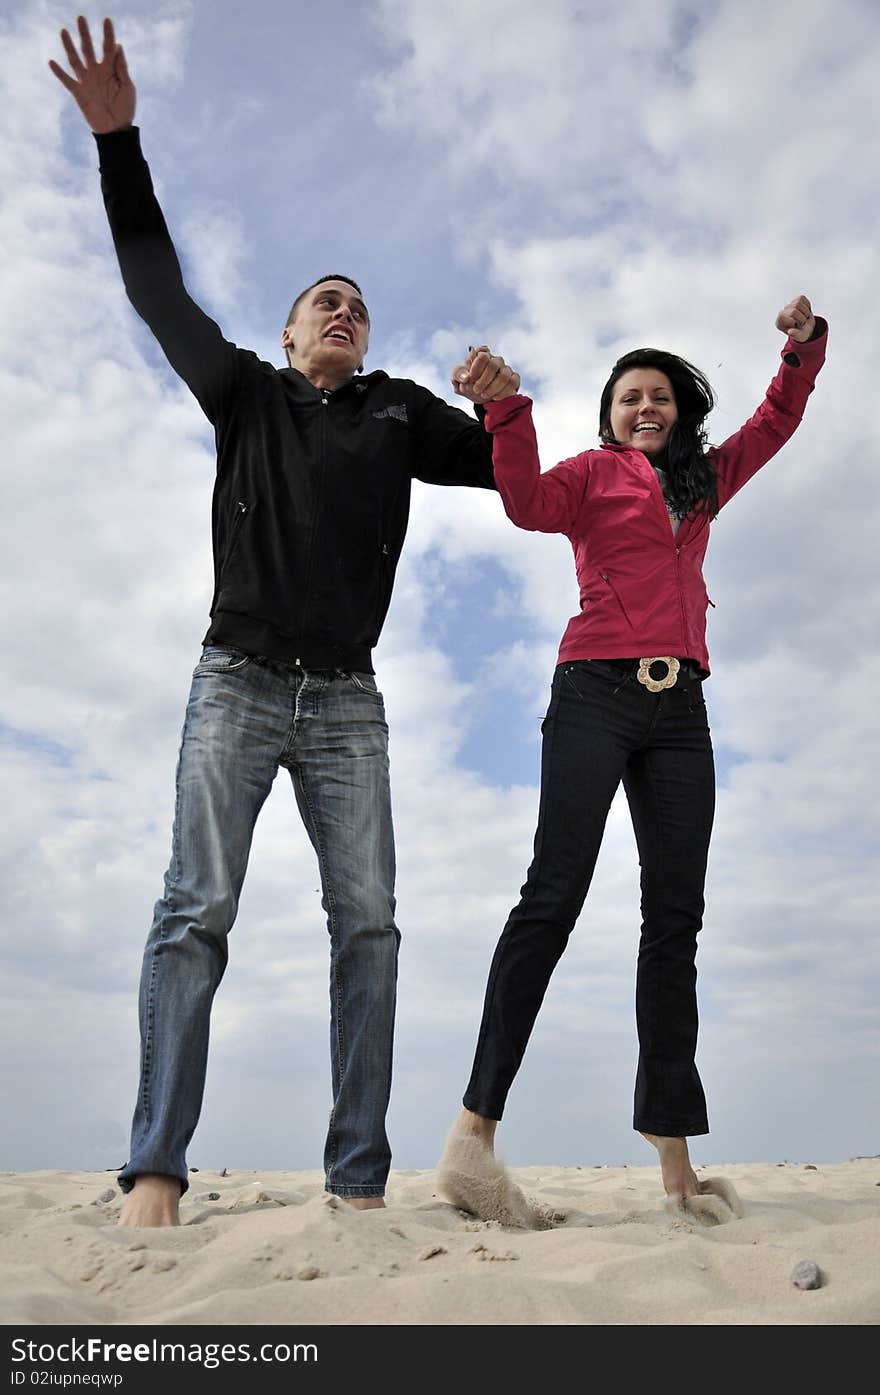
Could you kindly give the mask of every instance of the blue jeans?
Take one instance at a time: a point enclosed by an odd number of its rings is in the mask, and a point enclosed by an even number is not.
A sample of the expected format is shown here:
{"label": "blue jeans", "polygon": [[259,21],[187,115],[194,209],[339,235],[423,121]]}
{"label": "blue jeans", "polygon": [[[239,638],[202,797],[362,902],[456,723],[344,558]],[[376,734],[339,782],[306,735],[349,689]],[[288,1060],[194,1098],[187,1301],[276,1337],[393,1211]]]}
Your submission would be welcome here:
{"label": "blue jeans", "polygon": [[549,981],[586,899],[613,797],[622,780],[630,809],[641,866],[641,929],[636,978],[636,1014],[639,1043],[633,1122],[635,1130],[666,1136],[690,1136],[708,1133],[706,1103],[695,1061],[698,1026],[695,955],[704,908],[704,886],[715,799],[714,761],[705,705],[699,680],[652,694],[623,662],[578,660],[557,667],[543,730],[541,797],[533,860],[520,896],[499,939],[490,970],[472,1074],[462,1103],[473,1112],[499,1121]]}
{"label": "blue jeans", "polygon": [[235,920],[255,823],[280,765],[289,770],[302,820],[317,854],[330,939],[330,977],[332,1106],[324,1156],[327,1191],[350,1197],[383,1196],[391,1158],[384,1122],[390,1095],[399,934],[394,919],[395,862],[384,704],[372,674],[303,670],[224,647],[207,646],[194,673],[179,755],[171,860],[145,949],[140,989],[141,1073],[129,1158],[117,1180],[126,1192],[140,1173],[161,1173],[179,1178],[183,1192],[187,1187],[186,1149],[197,1124],[204,1091],[212,1000],[227,965],[227,936]]}

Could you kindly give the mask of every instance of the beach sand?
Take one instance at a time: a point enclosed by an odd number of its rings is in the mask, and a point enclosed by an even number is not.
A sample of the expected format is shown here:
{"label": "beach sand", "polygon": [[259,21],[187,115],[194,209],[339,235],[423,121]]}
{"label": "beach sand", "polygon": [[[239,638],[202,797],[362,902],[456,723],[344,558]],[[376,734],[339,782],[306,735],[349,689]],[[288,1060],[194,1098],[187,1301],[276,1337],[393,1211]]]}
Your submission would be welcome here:
{"label": "beach sand", "polygon": [[[555,1215],[551,1229],[528,1231],[476,1221],[439,1196],[434,1171],[392,1171],[385,1210],[357,1211],[324,1193],[321,1172],[193,1172],[179,1228],[134,1231],[115,1225],[122,1199],[112,1173],[46,1171],[0,1174],[0,1322],[17,1325],[298,1325],[869,1324],[880,1323],[880,1156],[832,1164],[772,1163],[698,1167],[698,1177],[719,1176],[734,1184],[744,1215],[719,1224],[666,1210],[657,1167],[512,1167],[511,1174],[532,1201]],[[792,1272],[802,1260],[818,1265],[821,1287],[804,1291],[793,1284]]]}

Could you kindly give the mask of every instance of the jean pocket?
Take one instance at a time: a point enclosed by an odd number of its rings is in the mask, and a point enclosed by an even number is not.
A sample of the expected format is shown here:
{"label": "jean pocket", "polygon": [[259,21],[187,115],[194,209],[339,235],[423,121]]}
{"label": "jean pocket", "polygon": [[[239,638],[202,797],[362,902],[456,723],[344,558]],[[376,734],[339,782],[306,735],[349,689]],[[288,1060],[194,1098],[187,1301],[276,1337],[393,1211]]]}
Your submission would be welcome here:
{"label": "jean pocket", "polygon": [[595,660],[580,660],[566,665],[563,669],[563,676],[567,686],[583,699],[585,689],[591,687],[608,688],[615,691],[624,685],[631,676],[622,666],[611,661]]}
{"label": "jean pocket", "polygon": [[208,645],[204,647],[201,658],[194,671],[193,677],[209,674],[224,674],[240,670],[247,666],[252,660],[252,656],[240,650],[225,646]]}
{"label": "jean pocket", "polygon": [[379,702],[383,702],[383,695],[378,689],[374,674],[347,672],[346,676],[357,690],[375,699]]}

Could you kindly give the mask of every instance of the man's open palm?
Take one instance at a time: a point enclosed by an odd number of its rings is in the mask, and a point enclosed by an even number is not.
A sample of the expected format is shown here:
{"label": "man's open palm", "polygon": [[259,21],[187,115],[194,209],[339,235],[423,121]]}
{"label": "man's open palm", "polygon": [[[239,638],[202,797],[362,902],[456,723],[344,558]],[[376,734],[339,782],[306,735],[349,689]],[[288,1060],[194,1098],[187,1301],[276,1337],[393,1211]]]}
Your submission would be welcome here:
{"label": "man's open palm", "polygon": [[111,20],[105,18],[103,28],[103,51],[100,61],[96,57],[88,25],[81,15],[77,20],[82,56],[79,54],[68,30],[61,29],[61,39],[74,76],[70,75],[53,60],[48,61],[50,69],[72,95],[92,130],[97,133],[107,133],[131,125],[135,114],[136,92],[129,75],[122,46],[116,42]]}

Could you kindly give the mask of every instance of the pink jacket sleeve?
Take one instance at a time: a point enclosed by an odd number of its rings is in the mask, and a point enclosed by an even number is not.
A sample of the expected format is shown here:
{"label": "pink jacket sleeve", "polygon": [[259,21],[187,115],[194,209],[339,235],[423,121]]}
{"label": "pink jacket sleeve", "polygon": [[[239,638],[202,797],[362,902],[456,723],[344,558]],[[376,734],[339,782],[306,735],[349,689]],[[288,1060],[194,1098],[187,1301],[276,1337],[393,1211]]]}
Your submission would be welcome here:
{"label": "pink jacket sleeve", "polygon": [[527,396],[516,394],[485,406],[485,427],[493,435],[493,461],[495,480],[508,517],[521,528],[534,531],[567,533],[572,527],[581,509],[588,480],[588,457],[586,453],[563,461],[548,471],[542,472],[532,416],[532,400]]}
{"label": "pink jacket sleeve", "polygon": [[827,322],[817,317],[817,326],[823,331],[814,339],[801,344],[788,338],[782,350],[782,364],[769,386],[764,400],[749,421],[718,447],[709,448],[718,472],[719,509],[787,442],[801,422],[807,401],[824,360],[827,341]]}

